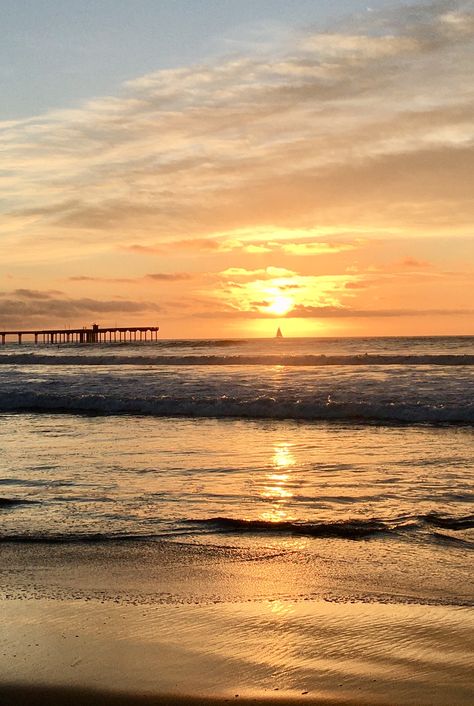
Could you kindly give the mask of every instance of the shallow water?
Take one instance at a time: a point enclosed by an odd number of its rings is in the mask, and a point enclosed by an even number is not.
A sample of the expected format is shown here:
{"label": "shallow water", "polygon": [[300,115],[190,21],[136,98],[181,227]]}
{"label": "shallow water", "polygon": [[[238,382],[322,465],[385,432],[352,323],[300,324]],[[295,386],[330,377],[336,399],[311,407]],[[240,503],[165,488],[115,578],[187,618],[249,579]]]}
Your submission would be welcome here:
{"label": "shallow water", "polygon": [[[424,600],[465,604],[473,598],[469,589],[458,592],[460,581],[465,585],[473,549],[473,338],[421,339],[298,339],[278,341],[172,341],[138,345],[62,346],[4,346],[0,352],[0,538],[3,543],[92,543],[101,546],[118,539],[131,542],[178,542],[258,552],[299,550],[311,557],[321,552],[330,564],[333,552],[353,559],[358,577],[367,577],[356,592],[352,582],[345,595],[371,596],[383,566],[395,588],[381,587],[379,595],[419,596],[417,566],[423,565],[425,578]],[[408,580],[398,581],[404,571]]]}
{"label": "shallow water", "polygon": [[418,541],[431,540],[434,533],[462,539],[474,522],[469,516],[473,501],[472,431],[464,427],[376,427],[356,425],[264,421],[167,419],[143,417],[89,417],[3,414],[0,427],[2,536],[61,536],[74,538],[90,534],[160,537],[186,535],[194,538],[225,533],[240,536],[252,529],[269,534],[297,532],[311,537],[320,529],[350,537],[397,534]]}

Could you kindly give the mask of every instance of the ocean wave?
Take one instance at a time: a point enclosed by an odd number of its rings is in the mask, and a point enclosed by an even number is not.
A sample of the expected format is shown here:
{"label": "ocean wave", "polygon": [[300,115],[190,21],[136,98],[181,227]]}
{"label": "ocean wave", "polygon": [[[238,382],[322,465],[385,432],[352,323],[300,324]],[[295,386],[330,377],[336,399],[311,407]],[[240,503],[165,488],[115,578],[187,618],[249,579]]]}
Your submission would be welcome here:
{"label": "ocean wave", "polygon": [[244,346],[250,344],[252,339],[172,339],[170,340],[164,340],[154,343],[155,346],[169,348],[175,348],[192,349],[229,347]]}
{"label": "ocean wave", "polygon": [[0,497],[0,509],[6,509],[15,507],[23,505],[37,504],[38,501],[28,499]]}
{"label": "ocean wave", "polygon": [[[204,534],[263,535],[284,535],[308,537],[316,539],[328,539],[335,538],[351,540],[360,540],[385,536],[409,537],[421,532],[423,536],[428,536],[436,540],[473,545],[471,538],[461,531],[474,527],[474,519],[473,515],[457,517],[431,513],[419,515],[405,515],[387,518],[374,517],[327,521],[271,521],[230,517],[216,517],[178,520],[174,528],[168,525],[162,532],[149,533],[119,532],[96,532],[42,533],[26,532],[22,533],[6,532],[0,534],[0,542],[26,543],[65,544],[85,543],[90,544],[114,542],[153,542],[180,539],[184,536],[190,538]],[[442,527],[454,534],[440,533],[437,527]]]}
{"label": "ocean wave", "polygon": [[139,397],[121,396],[111,391],[108,395],[94,394],[79,394],[74,397],[64,394],[25,391],[11,393],[0,398],[0,413],[46,413],[149,416],[166,417],[264,419],[281,420],[328,421],[392,424],[474,424],[474,403],[431,404],[427,402],[395,402],[372,399],[353,401],[335,401],[330,398],[321,400],[283,397],[279,399],[270,396],[240,397],[209,395],[184,397],[165,395],[150,397]]}
{"label": "ocean wave", "polygon": [[305,522],[252,520],[224,517],[216,517],[206,519],[189,521],[193,524],[204,526],[214,531],[237,533],[250,533],[287,534],[321,538],[331,538],[336,537],[350,539],[359,539],[382,533],[389,533],[394,531],[394,526],[389,523],[377,519],[336,521],[330,522]]}
{"label": "ocean wave", "polygon": [[[431,526],[458,531],[474,527],[474,515],[458,517],[444,516],[433,513],[422,515],[405,515],[393,518],[374,518],[308,522],[251,520],[226,517],[219,517],[191,520],[190,523],[207,527],[214,531],[237,533],[252,533],[287,534],[321,538],[330,538],[334,537],[350,539],[359,539],[376,535],[408,533]],[[434,532],[434,536],[440,533]]]}
{"label": "ocean wave", "polygon": [[0,354],[0,365],[26,366],[30,365],[53,366],[256,366],[260,365],[271,366],[307,367],[316,366],[428,366],[474,366],[474,355],[464,354],[425,354],[421,355],[379,354],[335,355],[284,355],[278,354],[234,355],[116,355],[103,353],[78,355],[60,354],[25,353],[16,353]]}
{"label": "ocean wave", "polygon": [[474,528],[474,514],[458,517],[445,516],[435,513],[429,513],[423,516],[423,520],[428,524],[438,528],[445,529],[454,530],[454,531]]}

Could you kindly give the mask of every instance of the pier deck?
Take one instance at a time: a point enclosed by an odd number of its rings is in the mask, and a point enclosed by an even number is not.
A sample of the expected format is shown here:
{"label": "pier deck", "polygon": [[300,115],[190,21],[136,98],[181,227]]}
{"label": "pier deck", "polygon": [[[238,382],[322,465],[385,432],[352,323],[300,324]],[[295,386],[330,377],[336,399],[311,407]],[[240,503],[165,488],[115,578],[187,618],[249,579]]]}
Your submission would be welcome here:
{"label": "pier deck", "polygon": [[139,327],[135,326],[117,327],[100,327],[95,324],[90,327],[63,329],[41,329],[6,331],[0,331],[0,344],[6,345],[8,337],[13,337],[21,345],[25,338],[29,338],[36,344],[54,344],[65,343],[84,344],[126,342],[156,341],[158,337],[159,326],[149,326]]}

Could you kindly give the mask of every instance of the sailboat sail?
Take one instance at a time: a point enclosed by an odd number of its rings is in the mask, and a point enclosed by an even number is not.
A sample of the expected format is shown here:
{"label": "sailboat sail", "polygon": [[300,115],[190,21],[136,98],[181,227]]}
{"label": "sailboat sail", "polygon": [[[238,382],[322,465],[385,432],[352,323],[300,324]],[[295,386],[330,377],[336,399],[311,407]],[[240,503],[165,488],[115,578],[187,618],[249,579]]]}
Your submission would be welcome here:
{"label": "sailboat sail", "polygon": [[281,331],[280,327],[278,327],[276,334],[276,338],[282,338],[283,336],[282,332]]}

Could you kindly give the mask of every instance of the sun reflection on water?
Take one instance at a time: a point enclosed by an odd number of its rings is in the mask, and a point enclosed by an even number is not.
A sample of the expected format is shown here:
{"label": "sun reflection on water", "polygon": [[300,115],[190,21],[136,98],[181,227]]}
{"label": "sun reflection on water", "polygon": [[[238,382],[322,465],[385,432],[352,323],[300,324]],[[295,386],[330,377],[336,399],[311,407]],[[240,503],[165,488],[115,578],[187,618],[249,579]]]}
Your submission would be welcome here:
{"label": "sun reflection on water", "polygon": [[279,508],[275,506],[268,510],[261,513],[260,515],[260,519],[269,522],[275,522],[273,523],[288,521],[290,521],[295,518],[289,514],[286,510]]}
{"label": "sun reflection on water", "polygon": [[272,458],[272,461],[275,468],[290,468],[295,465],[296,461],[294,456],[291,451],[287,443],[279,443],[274,446],[274,454]]}
{"label": "sun reflection on water", "polygon": [[291,500],[294,496],[294,489],[293,468],[296,464],[296,460],[292,452],[288,443],[281,442],[274,445],[273,454],[271,458],[271,462],[272,468],[266,473],[263,485],[260,491],[260,498],[272,501],[271,506],[266,508],[260,515],[261,519],[268,522],[281,522],[294,520],[294,516],[286,505],[286,502]]}

